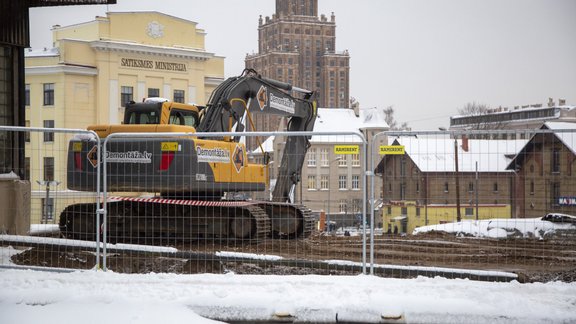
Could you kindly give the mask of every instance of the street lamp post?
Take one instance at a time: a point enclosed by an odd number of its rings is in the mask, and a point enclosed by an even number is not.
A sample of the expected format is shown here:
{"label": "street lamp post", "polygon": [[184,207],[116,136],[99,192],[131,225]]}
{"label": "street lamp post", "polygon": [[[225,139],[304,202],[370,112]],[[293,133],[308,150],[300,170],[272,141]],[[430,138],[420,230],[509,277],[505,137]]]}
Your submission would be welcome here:
{"label": "street lamp post", "polygon": [[478,163],[476,160],[475,167],[476,171],[475,176],[475,185],[476,193],[475,191],[476,209],[476,220],[479,220],[479,194],[478,179],[479,181],[478,172]]}
{"label": "street lamp post", "polygon": [[341,157],[337,157],[329,163],[328,185],[328,201],[327,216],[326,216],[328,228],[328,233],[332,232],[331,231],[330,215],[331,205],[331,190],[330,171],[331,165],[335,162],[339,161],[343,158]]}
{"label": "street lamp post", "polygon": [[42,218],[41,223],[43,224],[47,224],[48,219],[49,211],[48,205],[50,196],[50,186],[53,185],[57,186],[61,183],[58,181],[51,181],[47,180],[41,181],[37,180],[36,182],[40,185],[42,186],[46,186],[46,190],[45,191],[46,193],[44,203],[42,207],[43,209],[42,214]]}

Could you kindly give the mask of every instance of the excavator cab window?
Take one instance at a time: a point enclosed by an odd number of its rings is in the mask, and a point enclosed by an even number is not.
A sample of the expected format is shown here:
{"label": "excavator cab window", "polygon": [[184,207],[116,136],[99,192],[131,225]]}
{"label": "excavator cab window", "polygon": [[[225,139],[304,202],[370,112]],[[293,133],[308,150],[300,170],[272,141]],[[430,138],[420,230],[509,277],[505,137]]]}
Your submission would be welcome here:
{"label": "excavator cab window", "polygon": [[169,124],[183,125],[187,126],[196,127],[199,121],[199,117],[197,113],[193,111],[186,110],[180,109],[172,109],[170,113]]}
{"label": "excavator cab window", "polygon": [[128,111],[125,117],[124,124],[159,124],[160,120],[159,121],[160,114],[158,109],[152,108],[153,109],[145,108],[135,109]]}

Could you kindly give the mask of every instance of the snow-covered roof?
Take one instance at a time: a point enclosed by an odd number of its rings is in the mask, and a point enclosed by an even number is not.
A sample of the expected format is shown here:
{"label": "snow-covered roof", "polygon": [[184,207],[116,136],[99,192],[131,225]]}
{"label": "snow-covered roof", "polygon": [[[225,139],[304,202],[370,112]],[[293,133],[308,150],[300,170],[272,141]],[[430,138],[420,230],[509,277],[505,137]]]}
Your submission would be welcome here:
{"label": "snow-covered roof", "polygon": [[[318,108],[318,115],[316,119],[313,131],[316,132],[359,132],[363,130],[374,129],[388,130],[388,125],[385,120],[385,115],[383,110],[378,108],[368,108],[359,110],[359,116],[356,116],[353,109],[343,108]],[[310,141],[312,143],[331,143],[335,142],[340,143],[360,143],[361,141],[359,137],[352,135],[313,135]],[[274,138],[272,135],[262,144],[264,152],[273,152],[273,142]],[[250,153],[256,154],[262,153],[262,150],[258,147]]]}
{"label": "snow-covered roof", "polygon": [[[356,116],[353,109],[343,108],[319,108],[317,117],[314,128],[314,132],[358,132],[362,130],[373,129],[377,129],[388,130],[389,127],[385,120],[385,116],[383,109],[375,108],[367,108],[359,110],[359,116]],[[311,143],[328,142],[340,142],[357,143],[361,142],[357,136],[349,135],[337,135],[333,136],[312,136]]]}
{"label": "snow-covered roof", "polygon": [[59,54],[59,49],[57,48],[49,48],[51,49],[43,48],[45,49],[40,49],[32,50],[34,49],[29,49],[25,51],[25,57],[45,57],[58,56]]}
{"label": "snow-covered roof", "polygon": [[[576,106],[572,105],[556,105],[552,107],[543,106],[539,107],[528,107],[524,108],[506,109],[508,108],[500,109],[493,109],[488,112],[479,114],[483,116],[490,115],[500,115],[517,112],[519,113],[522,112],[541,110],[552,109],[560,109],[570,111],[576,108]],[[450,118],[455,118],[470,117],[479,116],[478,114],[472,115],[466,115],[459,114],[461,115],[455,115]]]}
{"label": "snow-covered roof", "polygon": [[264,152],[272,152],[274,151],[274,147],[273,144],[275,136],[269,136],[265,141],[261,143],[262,148],[261,150],[260,146],[257,147],[249,153],[253,154],[261,154],[263,149]]}
{"label": "snow-covered roof", "polygon": [[564,145],[570,149],[572,153],[576,155],[576,123],[564,122],[546,122],[543,127],[554,131],[565,130],[574,130],[574,132],[559,132],[555,133],[556,136]]}
{"label": "snow-covered roof", "polygon": [[[554,132],[554,136],[555,136],[576,156],[576,123],[564,122],[545,122],[541,129],[547,129],[559,132]],[[525,154],[519,154],[523,151],[528,149],[527,147],[528,141],[522,149],[518,151],[516,155],[510,162],[508,168],[512,169],[516,167],[515,166],[524,163],[521,161],[525,158]],[[575,130],[572,132],[563,132],[559,130]]]}
{"label": "snow-covered roof", "polygon": [[[468,139],[468,149],[466,152],[462,146],[462,139],[458,139],[457,142],[459,172],[476,172],[476,162],[478,162],[478,172],[510,172],[506,169],[509,164],[512,157],[523,148],[528,140],[482,140]],[[422,172],[455,172],[454,139],[446,137],[430,136],[422,136],[414,137],[410,137],[388,138],[391,145],[397,143],[404,146],[406,152]]]}

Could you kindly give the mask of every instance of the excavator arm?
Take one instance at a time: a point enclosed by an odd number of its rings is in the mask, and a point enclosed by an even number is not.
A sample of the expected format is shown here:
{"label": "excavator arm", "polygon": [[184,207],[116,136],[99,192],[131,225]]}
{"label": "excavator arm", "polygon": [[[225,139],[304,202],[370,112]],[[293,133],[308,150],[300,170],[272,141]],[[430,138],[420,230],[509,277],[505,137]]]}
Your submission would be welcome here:
{"label": "excavator arm", "polygon": [[[205,109],[197,131],[202,132],[228,132],[233,131],[240,132],[244,130],[247,122],[251,121],[251,114],[271,114],[288,117],[288,131],[312,131],[317,114],[316,107],[316,93],[308,90],[298,88],[286,83],[264,78],[251,69],[246,69],[240,76],[227,79],[213,92]],[[310,144],[308,136],[288,136],[279,169],[279,173],[272,196],[272,201],[288,202],[295,186],[301,179],[301,171],[305,156]],[[238,141],[240,138],[223,138],[223,140]],[[291,93],[297,93],[299,97],[292,96]]]}

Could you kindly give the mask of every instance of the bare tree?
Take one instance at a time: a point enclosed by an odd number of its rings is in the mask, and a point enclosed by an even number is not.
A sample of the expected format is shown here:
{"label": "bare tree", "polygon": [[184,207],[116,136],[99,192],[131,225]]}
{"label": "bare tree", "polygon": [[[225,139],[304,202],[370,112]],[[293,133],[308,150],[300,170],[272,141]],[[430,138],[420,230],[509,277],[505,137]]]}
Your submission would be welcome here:
{"label": "bare tree", "polygon": [[394,117],[394,108],[391,106],[389,106],[383,110],[385,115],[385,120],[388,125],[390,130],[407,130],[407,131],[411,130],[407,122],[403,122],[399,128],[397,122]]}
{"label": "bare tree", "polygon": [[471,116],[475,116],[487,114],[487,113],[490,108],[488,105],[482,103],[470,102],[472,103],[468,103],[463,107],[457,110],[460,115]]}
{"label": "bare tree", "polygon": [[388,107],[384,109],[385,116],[385,120],[388,125],[390,130],[395,130],[396,128],[397,123],[394,118],[394,110],[392,106],[388,106]]}
{"label": "bare tree", "polygon": [[462,116],[466,116],[477,117],[469,119],[469,123],[467,123],[467,129],[474,130],[490,130],[505,129],[507,124],[502,118],[488,118],[483,116],[495,114],[490,110],[492,110],[488,105],[481,103],[473,102],[469,102],[457,111]]}

